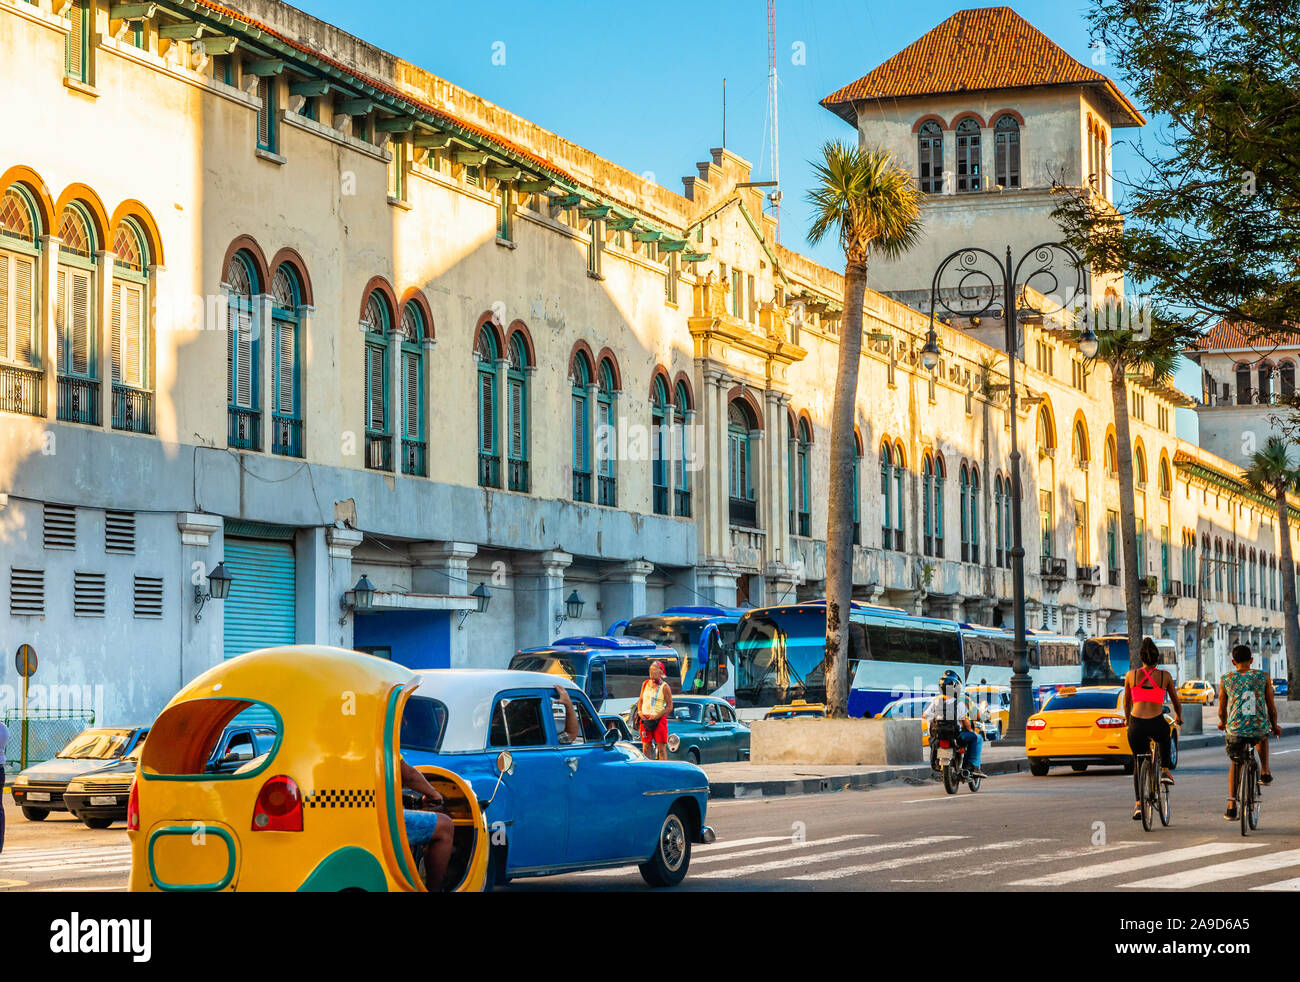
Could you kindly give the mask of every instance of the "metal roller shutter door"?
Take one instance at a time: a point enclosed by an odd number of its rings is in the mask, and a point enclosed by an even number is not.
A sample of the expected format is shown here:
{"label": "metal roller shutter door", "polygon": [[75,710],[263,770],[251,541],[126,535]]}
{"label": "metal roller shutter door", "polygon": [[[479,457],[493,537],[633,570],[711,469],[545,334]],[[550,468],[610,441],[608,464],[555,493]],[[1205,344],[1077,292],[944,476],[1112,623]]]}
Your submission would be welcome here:
{"label": "metal roller shutter door", "polygon": [[292,542],[226,537],[224,560],[233,580],[228,596],[224,603],[224,656],[230,658],[252,650],[295,642],[295,559]]}

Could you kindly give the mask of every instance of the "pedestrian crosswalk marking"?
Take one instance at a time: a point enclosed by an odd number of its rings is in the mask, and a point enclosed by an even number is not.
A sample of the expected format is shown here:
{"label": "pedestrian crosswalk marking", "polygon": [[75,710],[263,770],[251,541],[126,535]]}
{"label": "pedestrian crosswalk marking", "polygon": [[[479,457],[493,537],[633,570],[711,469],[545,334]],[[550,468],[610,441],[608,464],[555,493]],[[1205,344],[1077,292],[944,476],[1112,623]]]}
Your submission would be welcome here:
{"label": "pedestrian crosswalk marking", "polygon": [[114,845],[95,848],[83,848],[11,849],[0,855],[0,872],[25,874],[59,872],[65,872],[91,875],[127,872],[131,867],[131,851],[129,845]]}
{"label": "pedestrian crosswalk marking", "polygon": [[1032,856],[982,862],[979,867],[960,867],[940,871],[937,875],[893,882],[909,882],[926,883],[962,880],[978,876],[987,876],[1008,869],[1043,863],[1060,862],[1085,856],[1096,856],[1132,848],[1138,846],[1139,842],[1123,842],[1099,846],[1076,847]]}
{"label": "pedestrian crosswalk marking", "polygon": [[722,854],[714,854],[698,857],[692,856],[692,864],[736,859],[776,853],[787,853],[791,850],[803,850],[818,846],[832,845],[864,838],[874,838],[879,837],[871,834],[849,834],[814,840],[806,840],[798,842],[787,836],[782,838],[783,844]]}
{"label": "pedestrian crosswalk marking", "polygon": [[1258,847],[1250,843],[1207,842],[1200,845],[1129,857],[1111,862],[1056,871],[1049,874],[1014,881],[1006,885],[1044,887],[1057,886],[1120,875],[1134,870],[1182,862],[1189,862],[1231,852]]}
{"label": "pedestrian crosswalk marking", "polygon": [[1249,888],[1253,891],[1294,892],[1300,892],[1300,877],[1269,884]]}
{"label": "pedestrian crosswalk marking", "polygon": [[773,836],[758,836],[731,841],[721,840],[708,844],[696,844],[693,848],[693,852],[726,850],[745,846],[783,841],[790,841],[791,837],[787,835],[777,835]]}
{"label": "pedestrian crosswalk marking", "polygon": [[1205,867],[1196,868],[1125,884],[1124,889],[1148,888],[1169,889],[1183,889],[1234,878],[1264,873],[1300,865],[1300,848],[1286,851],[1257,855]]}
{"label": "pedestrian crosswalk marking", "polygon": [[955,859],[960,859],[979,853],[1017,848],[1052,841],[1045,839],[1021,839],[921,854],[905,857],[899,857],[856,866],[846,867],[789,877],[786,879],[797,881],[823,881],[898,868],[905,866]]}
{"label": "pedestrian crosswalk marking", "polygon": [[709,879],[750,875],[851,857],[867,855],[885,851],[930,845],[967,838],[966,836],[930,836],[898,842],[887,842],[808,855],[801,847],[797,854],[778,860],[697,874],[696,879]]}

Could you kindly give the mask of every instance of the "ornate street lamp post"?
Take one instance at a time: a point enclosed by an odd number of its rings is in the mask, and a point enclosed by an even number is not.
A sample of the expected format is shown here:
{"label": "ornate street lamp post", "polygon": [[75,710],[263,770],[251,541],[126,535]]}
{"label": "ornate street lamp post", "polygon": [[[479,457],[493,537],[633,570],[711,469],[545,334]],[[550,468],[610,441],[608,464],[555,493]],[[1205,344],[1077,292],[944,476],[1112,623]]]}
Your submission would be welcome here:
{"label": "ornate street lamp post", "polygon": [[[1003,739],[1024,742],[1026,721],[1034,710],[1026,636],[1026,625],[1021,471],[1017,429],[1016,363],[1018,347],[1018,300],[1028,315],[1054,314],[1069,307],[1083,292],[1083,268],[1079,256],[1065,244],[1049,242],[1033,247],[1015,263],[1008,245],[1004,262],[988,250],[972,246],[952,253],[939,264],[932,281],[929,333],[922,354],[923,364],[932,369],[938,362],[937,336],[934,325],[936,302],[953,316],[976,318],[992,312],[1001,293],[1009,376],[1010,454],[1013,544],[1012,551],[1014,623],[1015,634],[1009,729]],[[1079,342],[1082,353],[1091,358],[1097,351],[1097,339],[1086,324]],[[1047,300],[1042,309],[1029,305],[1023,291],[1030,285]],[[946,297],[941,289],[944,277],[949,277]],[[1028,261],[1033,265],[1022,279],[1020,274]]]}

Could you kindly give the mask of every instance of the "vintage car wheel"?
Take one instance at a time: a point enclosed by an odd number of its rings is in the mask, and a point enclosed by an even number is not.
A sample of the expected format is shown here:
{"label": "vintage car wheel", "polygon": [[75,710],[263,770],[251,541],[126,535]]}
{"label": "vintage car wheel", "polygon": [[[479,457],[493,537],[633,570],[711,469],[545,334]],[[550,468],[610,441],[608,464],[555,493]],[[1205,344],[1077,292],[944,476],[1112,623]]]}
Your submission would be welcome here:
{"label": "vintage car wheel", "polygon": [[699,751],[695,749],[690,749],[687,756],[690,763],[698,766],[700,763],[700,755]]}
{"label": "vintage car wheel", "polygon": [[685,877],[689,864],[691,851],[690,828],[684,805],[677,803],[670,809],[662,824],[654,854],[648,862],[641,864],[639,868],[644,880],[650,885],[656,887],[668,887],[677,885]]}
{"label": "vintage car wheel", "polygon": [[94,829],[108,829],[113,823],[113,818],[97,817],[95,818],[87,818],[83,819],[83,823],[89,828]]}
{"label": "vintage car wheel", "polygon": [[24,817],[29,820],[38,822],[46,819],[49,813],[48,809],[34,808],[23,806],[21,810]]}
{"label": "vintage car wheel", "polygon": [[1037,758],[1029,758],[1029,769],[1031,774],[1035,776],[1044,776],[1048,773],[1049,765],[1046,760]]}

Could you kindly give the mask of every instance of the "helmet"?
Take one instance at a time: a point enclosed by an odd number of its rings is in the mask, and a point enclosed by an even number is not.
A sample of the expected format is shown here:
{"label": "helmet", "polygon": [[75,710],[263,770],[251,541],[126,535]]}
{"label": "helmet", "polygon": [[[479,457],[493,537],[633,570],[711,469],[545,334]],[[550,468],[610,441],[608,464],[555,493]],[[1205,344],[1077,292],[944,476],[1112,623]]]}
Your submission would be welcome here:
{"label": "helmet", "polygon": [[953,670],[949,670],[944,673],[939,682],[939,686],[940,690],[945,690],[954,687],[959,687],[961,684],[960,676]]}

